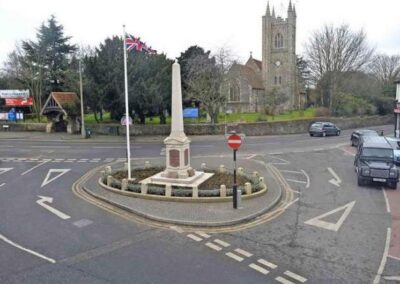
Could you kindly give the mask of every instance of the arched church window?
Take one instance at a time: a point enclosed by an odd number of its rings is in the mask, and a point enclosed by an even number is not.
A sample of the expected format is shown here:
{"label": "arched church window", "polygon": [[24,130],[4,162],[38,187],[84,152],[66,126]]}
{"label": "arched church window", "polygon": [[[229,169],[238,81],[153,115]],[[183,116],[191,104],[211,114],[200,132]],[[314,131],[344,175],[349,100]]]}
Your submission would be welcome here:
{"label": "arched church window", "polygon": [[240,101],[240,88],[238,82],[234,81],[235,82],[231,82],[230,91],[230,101]]}
{"label": "arched church window", "polygon": [[283,84],[282,83],[282,78],[283,77],[279,76],[279,85]]}
{"label": "arched church window", "polygon": [[283,38],[282,34],[278,33],[275,35],[274,42],[274,47],[277,48],[282,48],[283,46]]}
{"label": "arched church window", "polygon": [[274,79],[274,84],[277,85],[277,76],[275,76]]}

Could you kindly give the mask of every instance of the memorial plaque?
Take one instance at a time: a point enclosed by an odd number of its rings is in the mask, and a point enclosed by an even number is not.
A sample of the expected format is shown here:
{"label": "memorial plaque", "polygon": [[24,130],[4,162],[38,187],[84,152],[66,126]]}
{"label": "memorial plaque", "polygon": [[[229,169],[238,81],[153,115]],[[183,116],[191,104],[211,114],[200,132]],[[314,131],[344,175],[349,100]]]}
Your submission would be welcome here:
{"label": "memorial plaque", "polygon": [[189,149],[185,149],[184,154],[184,162],[185,166],[187,166],[189,162]]}
{"label": "memorial plaque", "polygon": [[180,159],[180,155],[178,154],[180,154],[178,150],[170,150],[169,153],[169,158],[170,166],[175,167],[179,167],[180,163],[179,161]]}

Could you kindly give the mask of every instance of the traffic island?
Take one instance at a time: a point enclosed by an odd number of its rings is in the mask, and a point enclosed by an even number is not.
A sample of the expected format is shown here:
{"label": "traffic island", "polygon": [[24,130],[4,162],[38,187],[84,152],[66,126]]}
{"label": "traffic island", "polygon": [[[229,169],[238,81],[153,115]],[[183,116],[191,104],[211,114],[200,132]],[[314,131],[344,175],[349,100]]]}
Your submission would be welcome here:
{"label": "traffic island", "polygon": [[[293,197],[290,190],[274,167],[263,162],[246,159],[239,159],[238,163],[245,171],[264,178],[265,189],[251,194],[253,198],[247,198],[245,193],[239,209],[233,209],[232,202],[231,190],[227,190],[227,196],[222,196],[225,191],[220,189],[219,196],[201,197],[201,192],[199,198],[173,196],[173,190],[169,199],[165,198],[165,190],[159,194],[144,194],[112,187],[100,183],[104,178],[105,173],[104,169],[96,169],[88,174],[82,182],[77,183],[77,187],[81,189],[86,193],[107,204],[115,207],[131,213],[135,216],[141,218],[150,225],[155,221],[159,225],[168,227],[174,225],[206,228],[229,227],[236,226],[241,229],[244,224],[257,224],[283,212],[286,204],[292,201]],[[219,169],[221,165],[229,165],[233,162],[228,158],[207,158],[207,168]],[[143,168],[145,160],[135,160],[132,164],[133,169]],[[201,168],[205,160],[198,158],[192,158],[193,166]],[[156,170],[159,159],[154,159],[151,166]],[[112,164],[115,169],[123,169],[124,164]],[[227,172],[232,172],[228,167],[224,167]],[[132,187],[132,182],[127,185]]]}

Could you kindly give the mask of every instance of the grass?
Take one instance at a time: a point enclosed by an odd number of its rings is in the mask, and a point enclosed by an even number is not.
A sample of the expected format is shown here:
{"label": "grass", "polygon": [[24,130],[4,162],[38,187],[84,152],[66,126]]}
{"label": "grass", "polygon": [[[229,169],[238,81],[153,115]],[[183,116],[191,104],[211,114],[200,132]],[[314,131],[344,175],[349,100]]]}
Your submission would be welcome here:
{"label": "grass", "polygon": [[[226,123],[232,123],[245,122],[250,123],[266,121],[270,122],[273,121],[282,121],[297,120],[315,117],[315,108],[309,108],[303,111],[292,111],[272,117],[271,115],[265,115],[258,113],[238,113],[226,114]],[[160,119],[157,115],[153,117],[146,117],[146,125],[160,125]],[[201,118],[189,119],[184,119],[184,123],[187,124],[206,123],[206,117],[199,117]],[[111,120],[109,111],[103,114],[103,120],[99,123],[120,123],[119,121]],[[92,112],[88,114],[85,114],[85,123],[90,124],[95,124],[97,123]],[[225,114],[220,112],[219,117],[219,123],[225,123]],[[35,118],[33,118],[26,116],[25,122],[30,123],[39,121]],[[47,122],[47,119],[44,115],[41,119],[41,122]],[[167,124],[171,124],[171,117],[166,118]]]}

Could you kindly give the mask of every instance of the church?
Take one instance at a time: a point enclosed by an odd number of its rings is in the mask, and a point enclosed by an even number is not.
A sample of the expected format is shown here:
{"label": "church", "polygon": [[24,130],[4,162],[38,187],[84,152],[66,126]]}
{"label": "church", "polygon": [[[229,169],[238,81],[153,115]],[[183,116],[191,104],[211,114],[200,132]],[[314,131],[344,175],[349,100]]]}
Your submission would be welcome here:
{"label": "church", "polygon": [[234,112],[263,112],[265,108],[270,102],[269,98],[275,95],[277,104],[281,110],[288,110],[296,108],[302,104],[302,100],[297,82],[296,51],[296,11],[290,0],[287,12],[287,18],[283,18],[275,15],[275,11],[272,7],[272,13],[268,2],[265,15],[262,18],[262,61],[253,58],[251,54],[245,65],[234,63],[229,71],[229,95],[227,103],[227,110]]}

